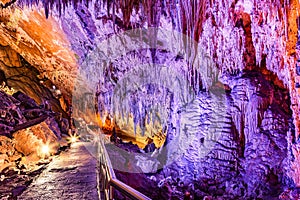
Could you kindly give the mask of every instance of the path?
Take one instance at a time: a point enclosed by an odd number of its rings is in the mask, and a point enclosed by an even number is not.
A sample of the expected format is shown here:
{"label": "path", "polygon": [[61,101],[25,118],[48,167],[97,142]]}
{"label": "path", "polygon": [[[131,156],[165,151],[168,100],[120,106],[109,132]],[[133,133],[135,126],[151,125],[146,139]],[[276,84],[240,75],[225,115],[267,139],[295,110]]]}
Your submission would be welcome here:
{"label": "path", "polygon": [[58,199],[79,200],[98,200],[99,198],[97,187],[97,162],[95,158],[90,154],[86,147],[89,143],[79,142],[72,144],[72,147],[67,151],[61,153],[58,157],[54,158],[45,171],[36,179],[33,182],[28,189],[23,192],[17,199],[24,200],[54,200]]}

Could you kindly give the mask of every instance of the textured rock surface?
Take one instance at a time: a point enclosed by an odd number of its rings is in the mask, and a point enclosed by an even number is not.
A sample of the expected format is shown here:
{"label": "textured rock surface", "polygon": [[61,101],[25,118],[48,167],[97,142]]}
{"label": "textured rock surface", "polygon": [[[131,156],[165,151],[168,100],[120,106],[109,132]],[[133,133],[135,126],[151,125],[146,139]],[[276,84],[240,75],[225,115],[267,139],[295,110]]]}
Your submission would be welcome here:
{"label": "textured rock surface", "polygon": [[[197,199],[209,195],[223,196],[229,198],[276,198],[287,187],[294,187],[287,172],[291,169],[287,168],[289,162],[286,158],[289,151],[287,136],[289,130],[294,131],[291,123],[292,117],[289,88],[290,81],[289,70],[293,68],[293,64],[287,64],[284,59],[296,59],[292,57],[286,57],[287,48],[285,35],[286,31],[282,12],[288,8],[283,9],[270,3],[267,7],[273,5],[271,10],[260,9],[262,2],[254,4],[250,2],[224,3],[215,2],[214,6],[209,5],[206,11],[208,17],[203,23],[202,34],[197,40],[215,62],[221,73],[221,81],[229,86],[226,95],[226,112],[218,116],[213,116],[212,111],[218,113],[207,97],[200,95],[191,107],[183,110],[186,114],[182,114],[181,118],[190,118],[189,122],[186,127],[180,124],[181,129],[187,128],[187,135],[174,135],[172,140],[177,141],[175,145],[167,146],[169,156],[164,159],[172,161],[171,153],[186,154],[168,167],[167,165],[157,179],[158,186],[165,182],[169,187],[165,190],[172,196],[182,197],[187,190]],[[93,45],[92,41],[96,42],[100,39],[113,33],[113,22],[103,20],[107,14],[100,9],[96,14],[98,18],[91,24],[81,13],[77,26],[81,33],[79,39]],[[110,75],[112,79],[121,80],[124,73],[130,70],[134,63],[145,63],[146,58],[142,58],[146,53],[135,57],[131,55],[116,61],[113,65],[113,70]],[[214,129],[220,136],[212,151],[207,155],[202,156],[203,152],[198,150],[201,142],[206,141],[205,127],[212,127],[216,124],[220,125]],[[65,23],[64,20],[71,21],[71,16],[75,16],[72,9],[68,9],[66,19],[62,18],[63,27],[73,44],[76,44],[74,33],[71,33],[71,23]],[[88,32],[96,23],[98,37],[93,41]],[[169,138],[173,134],[170,130],[179,129],[178,124],[174,123],[168,130]],[[169,19],[161,16],[162,27],[168,26]],[[85,16],[93,15],[93,7],[89,11],[82,9],[78,12],[90,13]],[[158,59],[169,56],[159,51],[156,55]],[[109,94],[111,85],[102,87],[104,93]],[[86,54],[90,51],[88,47],[81,46],[80,51],[85,50]],[[82,23],[90,23],[90,27],[82,26]],[[181,31],[181,24],[174,25]],[[175,110],[172,116],[176,120]],[[262,15],[268,15],[268,17],[258,17]],[[276,19],[276,12],[280,15]],[[176,63],[171,65],[176,68]],[[130,39],[125,43],[131,43]],[[181,149],[177,150],[178,144]],[[86,55],[82,53],[78,55]]]}
{"label": "textured rock surface", "polygon": [[[58,152],[58,148],[60,145],[63,131],[60,130],[62,126],[59,117],[57,120],[54,112],[42,106],[41,108],[34,100],[23,93],[19,92],[16,92],[11,95],[2,91],[6,91],[14,92],[7,87],[1,87],[0,94],[1,103],[0,106],[0,121],[1,119],[0,141],[0,198],[5,199],[16,198],[31,183],[32,179],[42,171],[44,166],[49,162],[49,160],[45,161],[44,158],[50,155]],[[43,152],[42,148],[47,144],[50,147],[49,152]]]}
{"label": "textured rock surface", "polygon": [[[286,188],[293,187],[292,179],[288,175],[290,168],[285,166],[289,163],[287,156],[288,152],[287,135],[291,121],[291,111],[287,103],[288,91],[281,89],[267,80],[267,76],[255,71],[251,71],[232,81],[230,85],[231,91],[226,92],[226,111],[217,111],[213,99],[204,93],[199,95],[197,99],[188,107],[181,111],[181,118],[189,119],[182,124],[185,130],[176,135],[176,131],[168,132],[166,148],[168,153],[151,156],[142,153],[129,161],[132,165],[141,167],[142,172],[141,158],[147,158],[148,163],[146,172],[156,172],[157,167],[152,168],[149,162],[165,164],[163,168],[154,174],[147,174],[147,178],[142,177],[145,182],[150,181],[139,191],[144,191],[155,199],[164,194],[164,198],[183,198],[184,194],[188,191],[194,199],[201,199],[208,195],[225,199],[277,199]],[[123,171],[128,170],[126,163],[122,163],[122,159],[115,160],[116,156],[111,156],[116,168],[124,167]],[[151,194],[153,184],[160,188]],[[128,144],[123,149],[134,150]],[[138,187],[129,181],[133,187]]]}
{"label": "textured rock surface", "polygon": [[[76,56],[79,64],[84,63],[86,57],[96,48],[99,43],[117,32],[136,27],[155,27],[172,28],[189,36],[196,41],[216,66],[222,84],[225,84],[225,113],[220,113],[212,104],[211,97],[203,91],[210,89],[214,78],[199,77],[197,72],[207,73],[197,66],[183,65],[176,55],[169,56],[167,52],[159,51],[155,52],[155,59],[153,51],[130,52],[122,58],[112,61],[105,72],[105,85],[99,84],[102,99],[98,99],[98,112],[104,107],[109,112],[111,93],[120,80],[124,80],[124,74],[145,61],[167,58],[160,63],[166,64],[181,72],[196,93],[196,99],[189,107],[183,108],[164,101],[165,104],[173,109],[168,117],[167,131],[166,155],[161,155],[168,165],[156,174],[157,184],[167,195],[181,198],[187,190],[195,199],[209,195],[243,199],[264,198],[277,198],[282,191],[289,188],[284,195],[296,198],[300,181],[299,177],[300,147],[298,143],[299,125],[299,101],[297,84],[300,80],[296,71],[296,61],[299,57],[298,34],[298,19],[299,1],[293,0],[288,2],[276,1],[201,1],[181,1],[177,4],[173,1],[144,1],[140,6],[138,1],[128,1],[113,3],[91,2],[89,9],[83,4],[78,4],[76,8],[68,7],[60,18],[55,10],[47,23],[38,11],[29,12],[26,8],[21,14],[17,9],[11,17],[6,10],[2,12],[0,33],[1,43],[6,49],[1,55],[4,65],[9,66],[13,63],[17,66],[21,65],[17,55],[21,56],[62,90],[63,94],[67,97],[72,90]],[[140,99],[133,97],[127,109],[130,121],[128,130],[132,136],[136,128],[135,123],[144,128],[145,117],[136,101],[144,102]],[[215,143],[213,150],[206,155],[197,149],[206,142],[207,128],[213,129],[220,138],[208,138]],[[89,113],[80,113],[74,113],[88,122],[99,122],[99,116]],[[93,64],[83,70],[87,74],[97,74],[97,65]],[[153,135],[166,130],[163,123],[155,129]],[[95,106],[84,103],[80,107],[84,110]],[[115,40],[127,44],[134,43],[130,37],[123,41]],[[198,51],[197,47],[185,46],[188,51]],[[101,119],[108,122],[111,129],[111,119],[117,116]],[[5,124],[1,128],[5,131],[9,131],[10,125]],[[70,46],[75,55],[68,49],[63,49],[64,45]],[[149,97],[142,93],[143,87],[137,96]],[[152,92],[165,91],[156,87]],[[173,163],[172,155],[176,155],[178,159]],[[180,122],[184,118],[189,119],[185,124]],[[37,24],[45,24],[43,31]],[[176,141],[176,145],[169,145],[172,141]],[[135,83],[135,79],[128,83]],[[92,99],[91,94],[86,97]],[[56,31],[50,31],[53,27]],[[213,115],[214,111],[219,115]],[[62,36],[63,31],[66,37]]]}
{"label": "textured rock surface", "polygon": [[44,104],[48,102],[53,110],[58,112],[62,112],[65,118],[67,116],[66,112],[68,108],[62,95],[56,95],[58,89],[54,89],[54,84],[35,68],[26,61],[25,61],[23,57],[9,46],[0,46],[0,54],[2,55],[0,65],[0,69],[4,76],[6,85],[10,86],[16,91],[20,91],[26,94],[30,97],[34,99],[38,104]]}
{"label": "textured rock surface", "polygon": [[16,199],[18,195],[19,195],[25,190],[27,186],[31,184],[33,178],[38,175],[44,170],[46,163],[40,163],[40,168],[33,170],[35,171],[23,172],[21,173],[17,171],[11,170],[7,170],[3,172],[0,173],[1,175],[0,184],[1,182],[0,191],[0,198],[3,199],[10,199],[14,198]]}
{"label": "textured rock surface", "polygon": [[[60,116],[63,114],[58,114],[53,111],[46,105],[42,105],[38,106],[34,100],[23,93],[18,91],[12,94],[6,94],[1,88],[0,93],[0,97],[2,102],[0,106],[0,128],[0,135],[12,136],[12,133],[29,127],[37,124],[42,123],[38,126],[30,128],[36,135],[44,133],[50,136],[41,136],[41,139],[45,140],[46,139],[54,140],[61,139],[61,128],[63,129],[62,133],[65,133],[65,127],[68,126],[67,122]],[[57,137],[54,139],[52,138]]]}
{"label": "textured rock surface", "polygon": [[27,155],[34,154],[41,156],[41,149],[40,149],[43,145],[44,144],[51,144],[52,148],[51,149],[51,154],[56,152],[58,147],[58,138],[48,126],[45,122],[43,122],[39,124],[26,129],[27,130],[21,130],[13,134],[14,141],[15,139],[14,145],[17,151],[27,156]]}
{"label": "textured rock surface", "polygon": [[37,154],[38,152],[38,148],[43,144],[41,140],[29,131],[25,130],[26,131],[18,131],[18,132],[14,134],[14,139],[16,140],[15,145],[16,150],[25,155],[26,156],[30,155],[31,154]]}
{"label": "textured rock surface", "polygon": [[[20,55],[29,63],[33,66],[41,73],[40,76],[47,78],[56,85],[60,85],[64,96],[68,101],[70,93],[73,89],[73,79],[76,75],[74,71],[76,68],[76,60],[74,54],[68,49],[69,44],[59,26],[54,19],[46,19],[45,16],[35,9],[33,10],[29,9],[25,9],[22,11],[17,8],[13,9],[1,9],[1,46],[8,46],[16,53],[6,54],[7,55],[16,57],[16,54]],[[20,59],[16,59],[17,63]]]}

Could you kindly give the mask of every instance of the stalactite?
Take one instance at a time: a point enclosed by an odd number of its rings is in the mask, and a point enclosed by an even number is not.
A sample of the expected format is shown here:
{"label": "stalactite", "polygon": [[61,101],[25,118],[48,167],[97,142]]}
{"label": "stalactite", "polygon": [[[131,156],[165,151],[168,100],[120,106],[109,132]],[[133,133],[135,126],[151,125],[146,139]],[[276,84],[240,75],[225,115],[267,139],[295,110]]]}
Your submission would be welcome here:
{"label": "stalactite", "polygon": [[119,0],[115,3],[121,8],[123,16],[123,22],[126,28],[128,28],[130,23],[130,18],[135,4],[136,5],[138,3],[137,0]]}

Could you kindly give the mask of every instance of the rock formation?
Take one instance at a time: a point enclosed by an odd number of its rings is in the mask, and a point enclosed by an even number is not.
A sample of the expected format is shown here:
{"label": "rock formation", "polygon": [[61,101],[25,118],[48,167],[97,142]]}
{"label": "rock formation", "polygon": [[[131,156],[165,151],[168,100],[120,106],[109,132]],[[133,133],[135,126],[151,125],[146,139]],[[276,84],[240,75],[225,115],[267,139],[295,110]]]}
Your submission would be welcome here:
{"label": "rock formation", "polygon": [[[295,0],[287,1],[248,0],[242,1],[171,0],[157,1],[93,1],[89,2],[69,1],[42,1],[43,5],[32,5],[30,1],[19,1],[19,7],[9,6],[0,10],[0,81],[17,90],[27,94],[39,104],[47,105],[46,100],[52,105],[52,110],[61,112],[65,118],[72,113],[76,121],[84,120],[90,125],[99,124],[110,131],[115,130],[127,140],[132,140],[141,147],[145,147],[152,140],[158,149],[151,157],[161,168],[155,174],[147,175],[148,179],[169,197],[182,198],[187,191],[194,199],[212,196],[233,199],[276,198],[288,199],[295,198],[299,194],[300,176],[299,138],[300,128],[298,93],[299,85],[299,46],[298,42],[299,2]],[[17,109],[20,105],[9,97],[6,106],[1,113],[4,119],[14,116],[14,121],[6,121],[0,124],[1,133],[8,135],[19,125],[39,113],[34,109],[23,111]],[[176,83],[175,78],[180,83],[179,96],[169,83]],[[173,34],[174,40],[168,41],[169,29],[178,31],[179,35]],[[170,52],[180,46],[184,56],[179,51]],[[141,48],[129,49],[136,44],[140,44]],[[136,28],[149,31],[135,33]],[[196,63],[199,53],[202,59]],[[110,46],[119,48],[110,51]],[[160,194],[151,194],[158,199]],[[142,164],[142,158],[135,157]],[[126,35],[128,29],[132,35]]]}
{"label": "rock formation", "polygon": [[[1,191],[0,198],[7,198],[15,197],[23,191],[33,178],[36,175],[40,172],[44,164],[42,160],[49,156],[57,153],[59,148],[63,143],[62,134],[66,134],[64,131],[63,120],[59,119],[57,113],[40,107],[34,100],[23,93],[19,91],[12,94],[8,94],[2,91],[12,91],[5,87],[0,89],[0,98],[1,100],[0,109],[0,175]],[[22,176],[15,176],[21,172]],[[42,148],[47,148],[47,152],[46,150]]]}

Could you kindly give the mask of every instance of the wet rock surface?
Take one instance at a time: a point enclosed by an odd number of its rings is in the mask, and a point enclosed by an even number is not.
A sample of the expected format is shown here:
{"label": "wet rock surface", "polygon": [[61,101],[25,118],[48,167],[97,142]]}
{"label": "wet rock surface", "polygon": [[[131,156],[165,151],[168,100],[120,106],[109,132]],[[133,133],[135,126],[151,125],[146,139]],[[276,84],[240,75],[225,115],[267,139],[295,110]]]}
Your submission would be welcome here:
{"label": "wet rock surface", "polygon": [[39,199],[43,200],[50,199],[84,199],[95,200],[99,199],[97,188],[98,184],[97,179],[98,174],[97,167],[97,160],[93,157],[91,153],[86,147],[92,145],[89,143],[78,142],[73,144],[70,149],[65,152],[63,152],[57,157],[53,158],[52,162],[46,168],[31,184],[17,199],[22,199],[26,200],[35,199]]}
{"label": "wet rock surface", "polygon": [[44,163],[40,163],[40,166],[36,169],[32,171],[26,172],[11,170],[8,169],[1,172],[0,175],[1,176],[0,181],[0,198],[1,200],[14,199],[22,193],[32,182],[34,178],[35,177],[39,175],[46,167],[48,162]]}

